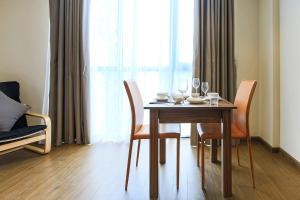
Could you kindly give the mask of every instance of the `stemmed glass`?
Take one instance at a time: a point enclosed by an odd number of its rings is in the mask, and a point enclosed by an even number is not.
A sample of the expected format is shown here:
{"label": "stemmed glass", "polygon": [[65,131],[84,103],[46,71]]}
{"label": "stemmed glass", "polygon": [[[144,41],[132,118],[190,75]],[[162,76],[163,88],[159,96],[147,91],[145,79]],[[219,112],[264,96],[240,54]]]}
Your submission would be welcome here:
{"label": "stemmed glass", "polygon": [[196,95],[197,93],[197,89],[198,89],[200,85],[200,81],[199,78],[194,78],[193,77],[192,84],[196,91]]}
{"label": "stemmed glass", "polygon": [[202,82],[201,87],[202,92],[206,95],[204,96],[207,96],[207,93],[209,89],[209,85],[208,82]]}
{"label": "stemmed glass", "polygon": [[180,81],[178,90],[182,95],[183,99],[184,98],[184,94],[187,92],[188,88],[188,80],[182,80],[184,81]]}

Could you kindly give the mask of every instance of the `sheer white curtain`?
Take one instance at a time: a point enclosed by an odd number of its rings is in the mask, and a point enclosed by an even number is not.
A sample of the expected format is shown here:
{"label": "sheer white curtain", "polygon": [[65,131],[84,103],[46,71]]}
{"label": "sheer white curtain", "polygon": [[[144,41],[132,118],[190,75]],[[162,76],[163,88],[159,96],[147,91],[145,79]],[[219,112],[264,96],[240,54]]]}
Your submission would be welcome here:
{"label": "sheer white curtain", "polygon": [[158,91],[165,91],[170,93],[178,90],[176,85],[182,78],[191,79],[192,75],[193,45],[193,0],[92,0],[90,8],[89,37],[90,62],[91,120],[91,139],[92,143],[99,141],[121,141],[129,139],[131,120],[129,104],[123,84],[123,80],[130,79],[136,80],[140,88],[143,97],[144,103],[153,99]]}

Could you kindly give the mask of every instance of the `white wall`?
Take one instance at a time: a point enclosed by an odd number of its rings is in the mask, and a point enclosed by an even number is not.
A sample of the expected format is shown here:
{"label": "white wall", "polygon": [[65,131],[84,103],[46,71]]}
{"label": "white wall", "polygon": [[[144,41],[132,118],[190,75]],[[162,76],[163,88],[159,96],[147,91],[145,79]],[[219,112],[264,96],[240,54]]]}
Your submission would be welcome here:
{"label": "white wall", "polygon": [[259,128],[260,136],[269,144],[274,147],[279,147],[279,106],[280,108],[279,99],[279,53],[279,36],[278,38],[279,27],[278,14],[279,16],[278,7],[278,0],[260,0],[259,3],[259,72],[259,80],[258,84],[259,90],[259,111],[258,115],[259,123]]}
{"label": "white wall", "polygon": [[283,149],[300,162],[300,119],[299,115],[300,111],[300,45],[300,0],[280,0],[280,45],[281,49],[280,53],[281,63],[281,67],[280,71],[281,77],[281,123],[280,121],[281,129],[281,134],[280,138],[281,148]]}
{"label": "white wall", "polygon": [[279,110],[279,94],[279,53],[279,18],[278,0],[235,0],[235,52],[236,58],[238,83],[244,79],[254,79],[258,81],[258,86],[257,86],[250,113],[250,130],[252,136],[260,136],[273,147],[279,147]]}
{"label": "white wall", "polygon": [[0,81],[4,81],[15,80],[20,82],[21,86],[21,97],[23,101],[32,106],[32,111],[38,112],[42,112],[43,99],[45,83],[45,74],[47,58],[48,37],[49,27],[49,9],[48,0],[0,0]]}
{"label": "white wall", "polygon": [[[235,0],[235,51],[237,70],[237,82],[239,86],[240,80],[258,80],[259,76],[258,71],[258,26],[258,0]],[[259,104],[258,100],[259,88],[257,87],[251,107],[250,114],[250,131],[252,136],[259,136],[258,125],[258,112]]]}

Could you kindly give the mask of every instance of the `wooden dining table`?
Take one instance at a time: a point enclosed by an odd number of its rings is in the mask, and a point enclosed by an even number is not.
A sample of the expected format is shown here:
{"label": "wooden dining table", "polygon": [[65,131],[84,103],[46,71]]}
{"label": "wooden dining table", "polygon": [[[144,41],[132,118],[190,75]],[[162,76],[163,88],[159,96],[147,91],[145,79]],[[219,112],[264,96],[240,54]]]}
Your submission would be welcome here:
{"label": "wooden dining table", "polygon": [[[232,110],[236,108],[233,104],[222,98],[217,105],[212,106],[207,103],[205,104],[191,104],[187,103],[181,104],[161,103],[157,104],[149,104],[143,107],[150,111],[150,143],[149,147],[150,157],[149,167],[150,171],[149,176],[149,192],[151,200],[159,197],[159,183],[158,160],[158,140],[159,124],[162,123],[223,123],[223,128],[222,151],[221,155],[222,159],[221,179],[222,187],[222,193],[224,197],[232,197],[232,186],[231,145],[231,120]],[[211,158],[214,162],[217,157],[217,144],[215,140],[212,144],[212,154]],[[160,146],[161,162],[164,162],[165,148],[165,142],[163,141]]]}

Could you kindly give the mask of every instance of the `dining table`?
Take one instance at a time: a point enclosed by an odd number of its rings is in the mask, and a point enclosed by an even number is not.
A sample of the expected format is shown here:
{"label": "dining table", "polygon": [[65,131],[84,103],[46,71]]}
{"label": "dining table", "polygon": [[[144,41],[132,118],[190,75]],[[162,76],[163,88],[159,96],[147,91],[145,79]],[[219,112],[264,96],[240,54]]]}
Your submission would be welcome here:
{"label": "dining table", "polygon": [[[150,156],[149,167],[150,171],[149,176],[149,193],[151,199],[157,199],[159,196],[159,178],[158,163],[159,165],[158,156],[159,124],[164,123],[223,123],[221,157],[222,161],[221,168],[221,185],[223,197],[232,197],[232,173],[231,142],[231,124],[232,110],[237,108],[233,104],[221,97],[217,105],[211,105],[208,103],[196,104],[184,103],[180,104],[168,103],[150,103],[144,106],[144,109],[148,109],[150,114],[150,143],[149,148]],[[214,163],[217,159],[217,141],[213,139],[212,144],[211,159]],[[165,141],[160,141],[160,162],[164,164],[165,158]],[[198,189],[201,189],[200,185]]]}

